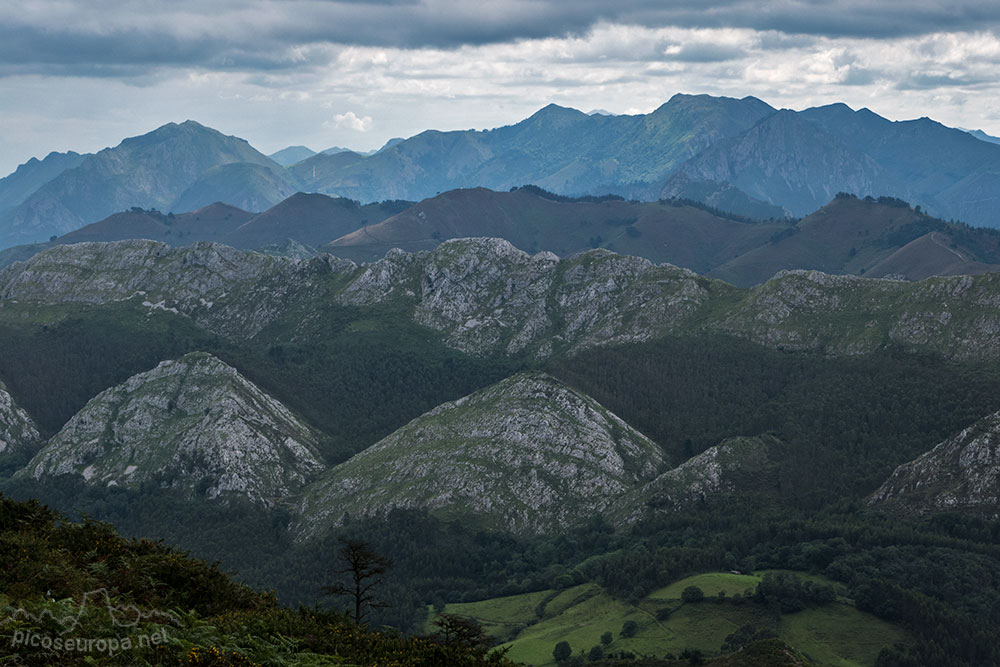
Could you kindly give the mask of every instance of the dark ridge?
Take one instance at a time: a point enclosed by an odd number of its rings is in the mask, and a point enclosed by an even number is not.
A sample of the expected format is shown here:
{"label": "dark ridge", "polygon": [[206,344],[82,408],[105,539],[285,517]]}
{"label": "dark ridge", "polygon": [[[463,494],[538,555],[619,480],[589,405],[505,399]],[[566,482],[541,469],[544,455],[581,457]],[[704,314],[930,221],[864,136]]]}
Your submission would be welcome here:
{"label": "dark ridge", "polygon": [[572,197],[556,194],[532,184],[527,184],[519,187],[515,186],[511,188],[510,192],[522,191],[530,193],[545,199],[562,203],[599,203],[611,201],[625,201],[625,198],[619,195],[609,194],[599,196],[587,195],[576,197]]}
{"label": "dark ridge", "polygon": [[763,222],[788,222],[790,225],[795,223],[802,218],[787,217],[779,219],[772,218],[764,219],[759,219],[741,215],[717,208],[696,200],[680,197],[670,197],[657,200],[660,205],[667,205],[677,207],[690,207],[702,210],[716,217],[746,224],[755,224]]}

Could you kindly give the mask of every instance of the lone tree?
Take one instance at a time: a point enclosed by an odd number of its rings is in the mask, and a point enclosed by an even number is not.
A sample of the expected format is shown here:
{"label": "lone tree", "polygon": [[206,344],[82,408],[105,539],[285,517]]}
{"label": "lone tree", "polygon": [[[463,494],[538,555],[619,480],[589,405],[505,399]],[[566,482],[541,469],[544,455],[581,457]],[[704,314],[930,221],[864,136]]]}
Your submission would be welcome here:
{"label": "lone tree", "polygon": [[351,583],[347,585],[339,581],[322,589],[324,594],[335,596],[346,596],[354,600],[354,620],[357,625],[361,625],[369,610],[389,606],[376,600],[372,590],[383,582],[382,576],[392,565],[391,559],[378,554],[365,542],[340,538],[342,546],[339,552],[339,557],[345,566],[333,572],[337,575],[350,575]]}
{"label": "lone tree", "polygon": [[474,619],[463,617],[455,614],[443,613],[435,620],[434,624],[438,629],[438,634],[444,644],[449,645],[456,644],[467,648],[481,655],[485,653],[492,645],[492,641],[480,624]]}
{"label": "lone tree", "polygon": [[686,603],[696,603],[701,601],[705,598],[704,593],[699,587],[693,585],[683,589],[681,597],[682,601]]}
{"label": "lone tree", "polygon": [[553,656],[557,663],[562,663],[568,660],[572,654],[572,650],[570,644],[566,641],[560,641],[555,646],[553,652]]}

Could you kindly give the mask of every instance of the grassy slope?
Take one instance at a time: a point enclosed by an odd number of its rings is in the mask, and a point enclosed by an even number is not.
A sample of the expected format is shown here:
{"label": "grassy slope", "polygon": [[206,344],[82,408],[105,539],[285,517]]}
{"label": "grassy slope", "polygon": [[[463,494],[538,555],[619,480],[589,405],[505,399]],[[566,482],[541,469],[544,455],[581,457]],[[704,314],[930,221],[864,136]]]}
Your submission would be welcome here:
{"label": "grassy slope", "polygon": [[[567,640],[576,654],[600,643],[601,634],[611,631],[615,640],[604,650],[661,656],[667,653],[678,654],[688,647],[715,655],[727,636],[747,623],[776,631],[780,638],[820,665],[847,666],[871,665],[882,648],[907,639],[905,632],[842,601],[775,618],[755,603],[719,603],[712,599],[720,590],[732,594],[755,588],[764,573],[741,575],[714,572],[690,576],[658,590],[634,604],[613,599],[594,584],[584,584],[562,591],[546,591],[468,603],[447,605],[444,611],[478,619],[493,636],[509,639],[510,659],[541,667],[553,665],[552,651],[556,643]],[[706,594],[705,602],[684,605],[679,596],[687,586],[699,586]],[[635,637],[623,638],[619,635],[623,624],[632,619],[639,625]],[[667,606],[673,611],[665,621],[656,621],[656,611]],[[801,576],[825,584],[833,583],[817,576]]]}

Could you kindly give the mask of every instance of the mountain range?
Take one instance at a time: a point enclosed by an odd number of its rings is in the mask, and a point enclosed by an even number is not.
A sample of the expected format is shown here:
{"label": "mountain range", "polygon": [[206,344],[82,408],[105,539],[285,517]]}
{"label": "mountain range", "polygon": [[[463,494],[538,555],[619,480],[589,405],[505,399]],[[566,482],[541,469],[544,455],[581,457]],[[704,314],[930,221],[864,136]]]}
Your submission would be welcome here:
{"label": "mountain range", "polygon": [[262,154],[245,142],[194,123],[170,124],[92,155],[56,154],[26,163],[0,183],[0,244],[41,242],[132,207],[182,213],[219,201],[258,213],[297,191],[323,193],[367,203],[388,200],[418,201],[457,188],[484,187],[499,191],[530,183],[564,196],[618,194],[630,199],[688,198],[752,219],[807,215],[840,193],[901,198],[937,217],[996,227],[1000,145],[926,119],[892,122],[866,109],[855,111],[840,103],[801,111],[778,110],[755,98],[732,99],[678,94],[649,114],[632,116],[589,114],[551,104],[515,125],[481,131],[423,132],[368,154],[333,149],[315,154],[301,146],[277,154],[283,164]]}
{"label": "mountain range", "polygon": [[861,199],[841,193],[829,203],[804,219],[775,219],[758,222],[686,200],[672,199],[646,203],[626,201],[616,196],[566,198],[529,185],[506,193],[481,188],[450,191],[418,203],[391,201],[364,205],[352,200],[299,192],[257,215],[220,203],[177,215],[136,208],[116,214],[45,243],[14,247],[0,253],[0,267],[26,259],[48,247],[90,241],[111,241],[145,238],[180,247],[207,240],[240,248],[299,257],[314,257],[321,251],[360,262],[375,262],[393,247],[412,252],[432,249],[449,239],[483,236],[502,238],[530,253],[549,251],[566,258],[597,247],[676,265],[741,286],[761,284],[783,269],[807,269],[835,273],[918,280],[935,275],[980,274],[1000,267],[1000,232],[941,221],[894,198]]}
{"label": "mountain range", "polygon": [[[69,576],[76,590],[108,577],[116,600],[136,585],[196,577],[200,588],[169,599],[180,611],[233,592],[215,576],[145,540],[128,544],[157,576],[137,578],[103,520],[128,534],[176,543],[269,590],[313,621],[265,637],[276,646],[324,634],[341,647],[364,633],[341,632],[324,606],[336,555],[360,539],[396,564],[376,587],[390,606],[373,608],[372,622],[421,633],[434,620],[483,618],[490,631],[475,646],[509,642],[540,666],[568,636],[600,666],[604,649],[684,652],[680,661],[743,665],[744,645],[776,632],[785,643],[750,644],[798,664],[977,665],[1000,663],[999,444],[1000,434],[1000,231],[947,220],[995,224],[999,144],[925,119],[897,122],[839,105],[790,112],[757,100],[678,95],[648,115],[616,116],[549,106],[518,124],[486,131],[422,133],[371,153],[291,147],[268,158],[241,140],[193,123],[171,124],[92,155],[59,152],[26,164],[1,182],[0,330],[0,517],[11,607],[27,580],[42,605],[59,605]],[[246,618],[215,604],[199,607],[230,647],[252,644],[276,662]],[[89,518],[81,528],[9,498],[31,498]],[[41,563],[72,553],[87,562],[79,574]],[[398,636],[373,653],[405,662]],[[204,634],[203,621],[178,613],[190,631]]]}
{"label": "mountain range", "polygon": [[[448,239],[416,253],[395,249],[365,264],[320,252],[301,258],[265,254],[207,241],[175,246],[147,239],[57,244],[0,270],[0,441],[0,489],[113,521],[129,533],[173,540],[296,602],[314,602],[338,537],[363,534],[401,563],[394,621],[406,628],[423,621],[433,598],[474,600],[528,593],[595,582],[616,597],[639,599],[691,572],[814,568],[845,586],[847,603],[929,637],[942,622],[902,620],[877,606],[883,580],[911,592],[913,563],[954,573],[993,572],[977,536],[996,511],[993,445],[1000,358],[999,274],[940,276],[914,281],[787,270],[754,287],[740,287],[682,268],[597,248],[564,257],[543,250],[530,254],[499,238]],[[898,202],[841,197],[832,202],[863,222],[865,211],[891,208],[890,232],[926,218]],[[497,195],[558,206],[628,204],[620,201],[560,202],[526,189]],[[218,204],[204,213],[234,232],[254,221]],[[303,194],[292,205],[356,211],[360,204]],[[768,248],[799,237],[826,244],[822,215]],[[887,562],[908,564],[871,577],[855,581],[858,567]],[[742,599],[744,618],[756,618],[756,602]],[[708,538],[720,530],[730,540],[722,549]],[[172,228],[194,230],[198,221],[187,217]]]}
{"label": "mountain range", "polygon": [[[174,249],[151,240],[57,246],[0,272],[0,319],[13,324],[29,317],[49,328],[74,311],[135,312],[140,330],[153,326],[153,316],[189,323],[237,345],[263,345],[273,357],[278,346],[327,337],[323,304],[341,304],[356,318],[343,329],[360,339],[402,316],[452,350],[484,359],[513,358],[532,365],[547,359],[569,359],[588,351],[681,336],[727,335],[765,347],[851,357],[898,349],[990,364],[1000,359],[997,274],[930,279],[914,283],[835,276],[805,271],[790,271],[747,291],[673,267],[596,249],[564,261],[549,253],[527,254],[496,238],[447,241],[429,253],[394,252],[367,266],[324,255],[306,260],[264,256],[209,243]],[[599,514],[633,522],[647,509],[680,508],[746,484],[758,489],[762,474],[781,460],[782,444],[773,438],[725,441],[676,466],[668,452],[592,398],[544,372],[522,372],[421,414],[375,443],[350,443],[355,455],[346,461],[322,434],[227,363],[200,351],[137,373],[93,397],[40,448],[39,429],[6,389],[0,392],[3,449],[34,456],[13,479],[53,482],[68,474],[88,484],[141,490],[147,484],[206,499],[236,497],[267,507],[290,501],[301,502],[295,535],[317,535],[345,519],[418,507],[516,533],[553,530]],[[993,419],[958,436],[914,464],[924,477],[971,456],[991,458]],[[914,487],[904,465],[887,484]],[[970,454],[974,436],[987,443],[983,454]]]}

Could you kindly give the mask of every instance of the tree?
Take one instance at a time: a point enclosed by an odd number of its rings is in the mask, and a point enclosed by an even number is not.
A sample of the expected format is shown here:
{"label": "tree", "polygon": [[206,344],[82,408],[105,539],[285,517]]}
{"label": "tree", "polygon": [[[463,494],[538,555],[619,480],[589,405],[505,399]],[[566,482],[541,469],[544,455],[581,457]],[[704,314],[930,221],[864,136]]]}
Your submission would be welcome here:
{"label": "tree", "polygon": [[569,643],[566,641],[560,641],[555,646],[553,652],[553,656],[557,663],[561,663],[564,662],[570,658],[572,654],[572,650]]}
{"label": "tree", "polygon": [[388,605],[379,602],[374,598],[373,589],[383,583],[382,575],[393,565],[391,559],[378,554],[365,542],[340,538],[342,546],[338,554],[345,566],[333,572],[337,575],[350,575],[351,583],[346,586],[342,581],[322,588],[323,594],[337,596],[346,596],[354,600],[354,620],[357,625],[361,625],[369,610],[375,608],[383,608]]}
{"label": "tree", "polygon": [[479,623],[474,619],[467,618],[453,614],[446,613],[440,615],[433,623],[439,630],[438,634],[442,637],[444,643],[449,645],[456,644],[462,646],[480,654],[485,653],[492,643],[490,638]]}
{"label": "tree", "polygon": [[604,653],[603,648],[599,645],[594,645],[590,650],[588,656],[588,660],[592,662],[601,661],[604,657]]}
{"label": "tree", "polygon": [[624,623],[620,633],[621,637],[626,638],[633,637],[636,633],[638,628],[638,624],[633,620],[629,620]]}
{"label": "tree", "polygon": [[682,601],[686,603],[694,603],[699,602],[704,599],[704,593],[699,587],[691,585],[684,589],[681,596]]}
{"label": "tree", "polygon": [[611,644],[613,641],[613,635],[611,631],[605,631],[601,636],[600,640],[602,644],[606,646]]}

